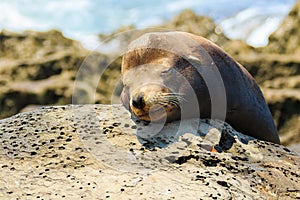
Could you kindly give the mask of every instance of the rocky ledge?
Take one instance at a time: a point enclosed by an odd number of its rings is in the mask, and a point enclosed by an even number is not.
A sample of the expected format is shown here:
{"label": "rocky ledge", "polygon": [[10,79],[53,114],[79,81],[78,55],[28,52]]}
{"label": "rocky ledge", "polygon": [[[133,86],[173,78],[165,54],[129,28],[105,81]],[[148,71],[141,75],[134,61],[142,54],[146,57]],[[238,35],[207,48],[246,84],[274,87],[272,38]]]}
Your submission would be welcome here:
{"label": "rocky ledge", "polygon": [[219,121],[193,119],[186,121],[169,124],[160,131],[159,135],[154,133],[162,128],[158,125],[134,121],[130,117],[128,112],[120,105],[71,105],[67,106],[46,107],[33,111],[16,115],[0,121],[0,195],[1,199],[130,199],[134,198],[141,199],[300,199],[300,155],[283,146],[257,140],[234,131],[230,126]]}
{"label": "rocky ledge", "polygon": [[[121,89],[116,85],[120,80],[121,54],[115,55],[86,50],[77,42],[64,37],[59,31],[53,30],[46,32],[27,31],[23,33],[14,33],[3,30],[0,35],[0,119],[43,105],[64,105],[74,103],[94,103],[98,104],[117,103],[114,99],[118,99]],[[265,97],[274,119],[283,144],[296,147],[295,149],[300,149],[300,57],[299,43],[300,0],[298,0],[278,29],[270,36],[268,46],[261,48],[253,48],[241,41],[230,40],[223,34],[221,29],[209,18],[204,16],[197,16],[192,10],[186,10],[167,22],[153,29],[167,29],[185,31],[206,37],[219,45],[245,67],[255,78],[262,89]],[[112,39],[118,34],[125,45],[144,31],[123,32],[127,30],[132,30],[134,26],[124,27],[109,35],[101,35],[101,39]],[[74,100],[74,96],[80,96],[80,102]],[[75,81],[78,95],[74,91]]]}

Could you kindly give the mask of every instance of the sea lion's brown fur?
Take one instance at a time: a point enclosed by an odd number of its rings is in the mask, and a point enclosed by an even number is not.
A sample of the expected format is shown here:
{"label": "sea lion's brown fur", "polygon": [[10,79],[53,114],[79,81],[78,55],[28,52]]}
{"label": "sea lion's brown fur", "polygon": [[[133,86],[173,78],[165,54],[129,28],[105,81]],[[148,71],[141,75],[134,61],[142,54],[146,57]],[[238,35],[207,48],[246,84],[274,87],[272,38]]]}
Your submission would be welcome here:
{"label": "sea lion's brown fur", "polygon": [[[182,116],[181,111],[177,104],[181,106],[189,105],[185,116],[190,117],[200,117],[193,110],[198,103],[201,114],[200,118],[207,118],[211,117],[212,111],[212,105],[210,93],[203,77],[197,72],[208,67],[201,64],[208,61],[214,63],[221,76],[226,92],[225,120],[237,130],[241,132],[259,139],[276,143],[280,143],[278,135],[271,114],[263,96],[255,80],[246,69],[227,54],[219,47],[206,39],[189,33],[181,32],[159,32],[145,34],[132,43],[129,47],[128,51],[123,55],[122,69],[124,88],[121,97],[123,104],[135,115],[142,120],[149,121],[154,121],[159,120],[164,117],[168,121],[178,120]],[[167,96],[174,91],[182,96],[183,101],[169,100],[157,106],[159,100],[164,99],[163,94]],[[199,62],[196,69],[189,58],[197,57]],[[194,104],[190,100],[193,93],[195,93],[198,102]],[[186,82],[176,76],[176,73],[185,78]],[[165,73],[176,68],[175,72]],[[218,118],[218,114],[213,117]],[[151,117],[151,108],[153,109]],[[168,89],[169,85],[172,89]]]}

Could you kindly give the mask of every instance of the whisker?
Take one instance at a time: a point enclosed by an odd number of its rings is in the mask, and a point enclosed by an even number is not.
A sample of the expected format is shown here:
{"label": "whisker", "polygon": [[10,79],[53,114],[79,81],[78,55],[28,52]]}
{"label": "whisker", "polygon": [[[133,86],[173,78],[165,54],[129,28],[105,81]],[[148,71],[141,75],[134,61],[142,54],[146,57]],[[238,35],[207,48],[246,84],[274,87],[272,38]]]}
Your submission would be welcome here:
{"label": "whisker", "polygon": [[169,103],[175,105],[177,107],[179,107],[179,102],[177,98],[171,97],[173,98],[169,98],[167,99]]}
{"label": "whisker", "polygon": [[177,96],[181,97],[185,95],[184,93],[163,93],[160,95],[167,96],[174,96],[179,97]]}
{"label": "whisker", "polygon": [[179,107],[179,103],[177,102],[170,102],[170,104],[175,105],[173,106]]}
{"label": "whisker", "polygon": [[168,106],[168,102],[158,102],[158,104],[166,106]]}
{"label": "whisker", "polygon": [[178,96],[172,96],[174,97],[170,97],[170,99],[175,100],[180,102],[185,101],[186,101],[184,97]]}
{"label": "whisker", "polygon": [[151,96],[153,97],[147,100],[147,104],[154,105],[152,104],[157,104],[161,105],[165,107],[175,106],[179,108],[180,106],[180,102],[186,101],[187,100],[183,97],[184,93],[171,93],[168,92],[164,93],[159,93],[155,95]]}
{"label": "whisker", "polygon": [[186,99],[182,97],[178,97],[178,100],[182,102],[183,101],[187,102],[187,100]]}
{"label": "whisker", "polygon": [[172,96],[176,95],[177,97],[177,95],[181,96],[185,94],[183,93],[162,93],[164,96],[164,94],[168,95],[172,95]]}

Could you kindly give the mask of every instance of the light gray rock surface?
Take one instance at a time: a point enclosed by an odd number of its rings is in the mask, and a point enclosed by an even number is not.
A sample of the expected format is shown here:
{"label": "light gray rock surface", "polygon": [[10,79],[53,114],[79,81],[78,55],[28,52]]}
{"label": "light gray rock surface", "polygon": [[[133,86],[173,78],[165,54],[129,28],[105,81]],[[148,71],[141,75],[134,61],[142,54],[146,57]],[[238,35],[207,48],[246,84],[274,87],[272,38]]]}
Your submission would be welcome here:
{"label": "light gray rock surface", "polygon": [[[47,107],[30,112],[17,115],[0,121],[0,199],[300,199],[300,156],[283,146],[256,140],[235,131],[228,125],[217,121],[193,119],[186,121],[169,124],[159,133],[155,135],[160,126],[131,120],[128,112],[120,105],[73,105],[68,106]],[[220,152],[211,152],[213,147]]]}

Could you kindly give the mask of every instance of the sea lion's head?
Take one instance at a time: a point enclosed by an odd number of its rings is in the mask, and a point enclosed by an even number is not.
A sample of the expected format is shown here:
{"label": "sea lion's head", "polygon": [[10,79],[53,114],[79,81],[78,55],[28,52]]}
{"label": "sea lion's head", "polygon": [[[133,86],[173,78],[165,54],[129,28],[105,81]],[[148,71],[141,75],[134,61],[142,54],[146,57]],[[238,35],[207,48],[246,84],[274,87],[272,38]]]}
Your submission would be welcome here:
{"label": "sea lion's head", "polygon": [[186,113],[184,115],[190,117],[199,117],[199,111],[198,98],[204,105],[209,105],[200,109],[206,113],[205,109],[210,107],[208,91],[204,81],[199,72],[195,66],[204,63],[206,57],[200,57],[204,54],[199,54],[202,50],[195,42],[193,38],[186,34],[174,32],[168,33],[151,33],[145,34],[132,42],[129,46],[127,52],[123,55],[122,66],[122,70],[124,88],[121,95],[121,99],[125,107],[131,111],[131,113],[141,120],[157,122],[166,121],[168,122],[180,119],[183,115],[183,109]]}
{"label": "sea lion's head", "polygon": [[123,82],[124,86],[121,98],[124,105],[139,119],[145,121],[152,121],[157,122],[174,120],[180,118],[180,106],[184,99],[184,94],[180,93],[180,89],[175,79],[178,79],[178,74],[174,67],[174,60],[177,57],[166,51],[155,49],[140,49],[129,52],[124,55],[122,64]]}

